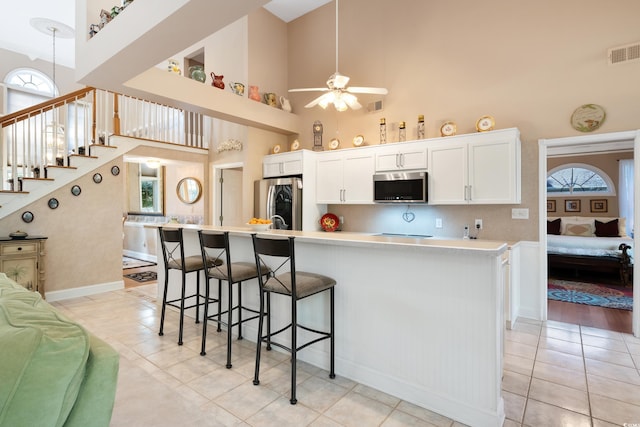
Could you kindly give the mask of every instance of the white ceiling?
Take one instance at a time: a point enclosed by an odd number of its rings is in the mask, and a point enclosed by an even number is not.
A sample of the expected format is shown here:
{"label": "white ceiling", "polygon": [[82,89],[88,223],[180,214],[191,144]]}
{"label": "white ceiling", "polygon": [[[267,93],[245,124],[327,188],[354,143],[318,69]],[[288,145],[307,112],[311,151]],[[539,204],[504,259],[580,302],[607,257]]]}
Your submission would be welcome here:
{"label": "white ceiling", "polygon": [[[30,19],[35,18],[44,18],[59,22],[73,28],[75,27],[75,0],[23,0],[12,7],[7,6],[0,16],[0,48],[25,54],[32,60],[40,59],[52,62],[53,54],[53,38],[39,31],[30,25]],[[332,0],[272,0],[263,7],[284,21],[289,22],[331,1]],[[56,64],[68,67],[75,68],[75,39],[56,38],[55,48]],[[118,4],[119,0],[114,0],[114,4]],[[88,29],[80,29],[80,31],[88,31]]]}

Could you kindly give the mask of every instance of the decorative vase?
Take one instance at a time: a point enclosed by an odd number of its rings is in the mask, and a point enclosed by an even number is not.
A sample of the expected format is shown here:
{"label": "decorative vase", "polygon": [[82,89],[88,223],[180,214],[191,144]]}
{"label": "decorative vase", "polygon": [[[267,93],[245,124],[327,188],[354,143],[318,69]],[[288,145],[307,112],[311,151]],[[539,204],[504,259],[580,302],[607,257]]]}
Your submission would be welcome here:
{"label": "decorative vase", "polygon": [[224,75],[215,75],[215,73],[211,72],[210,74],[212,78],[212,86],[216,87],[220,89],[224,89],[225,85],[223,81]]}
{"label": "decorative vase", "polygon": [[202,65],[194,65],[189,67],[189,74],[191,79],[204,83],[206,80],[206,75],[204,71],[204,69]]}
{"label": "decorative vase", "polygon": [[261,100],[260,93],[259,95],[259,90],[258,86],[252,85],[250,85],[249,88],[249,96],[248,94],[249,99],[260,102]]}

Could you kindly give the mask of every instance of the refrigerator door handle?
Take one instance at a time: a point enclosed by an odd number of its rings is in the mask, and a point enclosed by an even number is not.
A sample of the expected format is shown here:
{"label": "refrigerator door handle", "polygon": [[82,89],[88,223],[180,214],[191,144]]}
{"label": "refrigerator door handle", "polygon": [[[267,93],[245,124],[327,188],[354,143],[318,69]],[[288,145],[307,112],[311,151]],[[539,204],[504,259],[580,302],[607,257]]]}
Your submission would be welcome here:
{"label": "refrigerator door handle", "polygon": [[265,219],[270,219],[274,214],[275,216],[275,210],[274,201],[276,186],[274,185],[268,185],[267,198],[267,207],[266,212],[267,218]]}

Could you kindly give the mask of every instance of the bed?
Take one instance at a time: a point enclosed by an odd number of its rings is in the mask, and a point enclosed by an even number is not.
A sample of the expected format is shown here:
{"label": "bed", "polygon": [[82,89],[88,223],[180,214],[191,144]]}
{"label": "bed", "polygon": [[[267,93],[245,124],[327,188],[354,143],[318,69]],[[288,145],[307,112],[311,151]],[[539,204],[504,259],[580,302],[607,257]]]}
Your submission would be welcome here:
{"label": "bed", "polygon": [[577,274],[587,271],[616,273],[619,277],[622,285],[628,287],[631,283],[631,277],[633,270],[633,239],[626,234],[626,222],[624,218],[572,217],[560,217],[558,218],[549,218],[547,226],[547,243],[548,265],[549,269],[571,269]]}

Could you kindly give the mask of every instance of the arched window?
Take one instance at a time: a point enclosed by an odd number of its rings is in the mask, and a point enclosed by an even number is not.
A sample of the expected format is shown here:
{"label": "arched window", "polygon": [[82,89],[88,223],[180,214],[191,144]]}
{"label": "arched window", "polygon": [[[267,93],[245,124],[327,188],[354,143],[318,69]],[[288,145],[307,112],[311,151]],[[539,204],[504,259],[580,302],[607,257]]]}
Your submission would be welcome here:
{"label": "arched window", "polygon": [[5,77],[5,83],[16,88],[22,88],[45,95],[49,97],[54,97],[57,93],[57,89],[54,85],[52,80],[46,75],[38,70],[27,68],[20,68],[12,71]]}
{"label": "arched window", "polygon": [[586,195],[615,196],[615,187],[610,177],[603,171],[598,168],[591,165],[576,163],[560,165],[548,172],[547,179],[547,193],[556,197],[567,196]]}
{"label": "arched window", "polygon": [[21,68],[10,71],[6,76],[4,82],[7,87],[7,109],[6,113],[9,114],[40,103],[57,96],[57,89],[50,78],[46,75],[38,70],[27,68]]}

